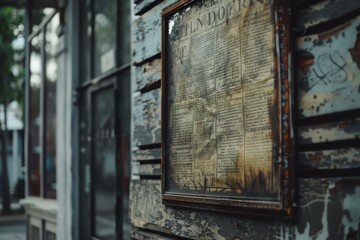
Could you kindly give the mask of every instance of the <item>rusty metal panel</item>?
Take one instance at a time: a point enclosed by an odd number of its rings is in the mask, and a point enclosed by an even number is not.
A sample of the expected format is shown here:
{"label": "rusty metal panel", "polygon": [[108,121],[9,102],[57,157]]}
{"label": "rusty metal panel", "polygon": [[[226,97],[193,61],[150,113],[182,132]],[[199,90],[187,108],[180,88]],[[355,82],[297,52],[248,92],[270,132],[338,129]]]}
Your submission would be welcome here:
{"label": "rusty metal panel", "polygon": [[160,88],[152,91],[142,94],[138,92],[135,95],[133,111],[133,145],[137,146],[146,145],[162,142],[160,137],[161,133],[160,98]]}
{"label": "rusty metal panel", "polygon": [[337,26],[330,30],[312,35],[298,38],[296,42],[297,54],[298,95],[298,103],[299,109],[298,114],[300,118],[308,117],[348,110],[356,109],[360,107],[360,83],[359,79],[360,71],[360,27],[360,16],[350,21]]}
{"label": "rusty metal panel", "polygon": [[339,149],[326,150],[318,151],[314,151],[300,152],[298,155],[298,163],[301,169],[305,170],[310,169],[343,169],[356,168],[360,168],[360,148],[343,148]]}

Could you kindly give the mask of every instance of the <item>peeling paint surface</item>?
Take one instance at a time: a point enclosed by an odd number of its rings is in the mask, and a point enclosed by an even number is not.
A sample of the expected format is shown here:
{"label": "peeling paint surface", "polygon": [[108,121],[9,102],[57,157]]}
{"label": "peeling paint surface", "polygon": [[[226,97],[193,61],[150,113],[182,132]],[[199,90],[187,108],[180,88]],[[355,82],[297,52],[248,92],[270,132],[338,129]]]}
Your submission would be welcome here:
{"label": "peeling paint surface", "polygon": [[332,123],[320,124],[316,125],[304,126],[299,127],[299,143],[302,144],[318,143],[350,139],[360,139],[360,119],[358,118],[353,120],[347,121],[343,121]]}
{"label": "peeling paint surface", "polygon": [[184,209],[166,207],[161,203],[160,180],[144,180],[132,181],[131,188],[131,218],[134,225],[141,228],[148,228],[177,236],[186,237],[192,239],[319,239],[346,239],[351,234],[360,234],[360,210],[359,206],[360,194],[360,178],[339,178],[337,179],[306,179],[300,180],[298,218],[294,223],[288,223],[277,220],[270,220],[254,218],[250,219],[243,216],[228,215],[206,211],[192,211]]}
{"label": "peeling paint surface", "polygon": [[133,61],[137,63],[142,62],[155,55],[161,52],[161,14],[162,10],[168,6],[178,1],[176,0],[167,0],[158,5],[149,12],[146,13],[134,21],[133,28],[133,47],[132,49]]}
{"label": "peeling paint surface", "polygon": [[138,2],[139,3],[135,5],[135,7],[134,11],[136,15],[138,15],[146,11],[146,9],[147,9],[152,6],[158,2],[163,1],[161,0],[142,0]]}
{"label": "peeling paint surface", "polygon": [[[339,18],[355,10],[360,8],[360,1],[355,0],[327,0],[323,1],[309,1],[314,3],[307,7],[297,10],[295,21],[296,29],[300,31],[305,31],[309,28],[318,24],[324,23],[332,19]],[[309,2],[305,0],[295,0],[296,4],[300,4],[298,2]],[[296,10],[299,8],[297,6]]]}
{"label": "peeling paint surface", "polygon": [[132,78],[134,83],[134,91],[139,91],[144,88],[151,85],[152,84],[161,79],[160,66],[161,62],[160,59],[154,59],[154,60],[140,66],[137,66],[132,69],[134,69]]}
{"label": "peeling paint surface", "polygon": [[[342,223],[345,227],[345,235],[347,236],[354,233],[355,232],[357,228],[358,233],[360,233],[360,186],[356,188],[354,194],[349,195],[345,198],[343,202],[343,206],[345,213],[343,217],[342,218]],[[357,237],[360,238],[360,234],[358,234]]]}
{"label": "peeling paint surface", "polygon": [[224,214],[216,214],[206,211],[196,211],[167,207],[161,203],[161,185],[159,180],[141,180],[139,181],[132,181],[131,185],[130,200],[131,207],[130,216],[134,225],[141,228],[146,228],[178,236],[194,239],[252,239],[267,240],[274,239],[276,235],[280,236],[280,224],[273,221],[264,221],[264,219],[258,219],[258,220],[242,218]]}
{"label": "peeling paint surface", "polygon": [[161,159],[161,149],[157,148],[156,148],[152,149],[138,150],[133,151],[133,160],[141,161],[148,160]]}
{"label": "peeling paint surface", "polygon": [[[315,239],[319,240],[324,239],[348,239],[350,233],[360,234],[360,228],[358,227],[360,223],[359,212],[359,202],[360,192],[359,190],[360,178],[345,178],[343,179],[305,179],[300,181],[300,193],[299,216],[299,222],[295,230],[296,239]],[[351,228],[353,232],[346,230]],[[355,238],[349,238],[352,239],[358,239],[355,234]],[[354,216],[354,218],[349,218],[348,216]]]}
{"label": "peeling paint surface", "polygon": [[150,144],[157,143],[161,143],[160,136],[161,132],[160,125],[161,127],[160,105],[160,91],[161,90],[158,89],[136,96],[134,102],[133,116],[134,138],[133,143],[137,146]]}
{"label": "peeling paint surface", "polygon": [[299,153],[298,158],[298,163],[306,166],[305,169],[309,168],[320,169],[341,169],[360,168],[360,148],[347,148],[345,149],[338,149],[318,151],[311,151],[303,152]]}
{"label": "peeling paint surface", "polygon": [[[296,0],[297,8],[293,9],[296,33],[309,36],[298,37],[296,41],[296,67],[299,92],[297,100],[299,108],[298,115],[305,124],[300,125],[296,130],[298,134],[298,147],[320,145],[325,147],[321,150],[310,148],[298,152],[296,158],[296,167],[299,172],[310,172],[314,175],[296,181],[298,186],[294,219],[290,221],[269,217],[270,219],[223,213],[214,211],[172,207],[162,203],[160,172],[161,145],[160,89],[151,90],[153,86],[161,77],[161,13],[164,8],[181,0],[146,0],[138,1],[137,11],[144,11],[133,23],[133,61],[136,66],[132,66],[132,80],[134,95],[132,112],[133,142],[133,164],[130,191],[131,220],[134,228],[132,238],[137,239],[178,239],[182,237],[190,239],[255,239],[300,240],[315,239],[360,239],[360,176],[351,178],[320,178],[324,172],[337,173],[337,169],[351,170],[360,167],[360,146],[335,146],[334,142],[349,141],[357,142],[360,137],[360,122],[359,115],[342,120],[335,118],[318,122],[305,121],[311,119],[318,119],[325,114],[341,117],[343,111],[359,111],[360,103],[360,15],[345,23],[336,23],[330,28],[326,21],[340,18],[360,9],[360,0],[336,0],[312,1]],[[325,30],[319,30],[317,34],[309,35],[306,30],[322,23]],[[329,149],[327,143],[333,143]],[[148,9],[149,4],[155,4]],[[214,0],[215,2],[228,0]]]}
{"label": "peeling paint surface", "polygon": [[[345,24],[343,28],[336,32],[331,31],[303,37],[297,39],[298,62],[302,65],[307,67],[298,68],[299,94],[298,99],[300,117],[307,117],[336,112],[360,108],[360,94],[359,90],[360,82],[359,77],[360,71],[349,50],[355,47],[360,24],[360,16]],[[309,60],[308,56],[312,56]]]}

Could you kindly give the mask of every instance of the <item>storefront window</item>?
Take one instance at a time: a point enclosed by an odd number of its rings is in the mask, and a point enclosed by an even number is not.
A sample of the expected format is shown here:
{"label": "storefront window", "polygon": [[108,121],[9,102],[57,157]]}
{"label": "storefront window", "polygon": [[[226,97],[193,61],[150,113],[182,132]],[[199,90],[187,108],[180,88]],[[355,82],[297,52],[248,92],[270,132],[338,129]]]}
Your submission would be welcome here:
{"label": "storefront window", "polygon": [[45,21],[48,22],[42,28],[35,31],[35,35],[31,38],[30,43],[29,90],[29,134],[28,138],[29,154],[28,164],[29,178],[29,195],[33,196],[56,199],[56,92],[57,74],[56,49],[58,42],[58,37],[56,31],[59,24],[59,14],[52,13]]}
{"label": "storefront window", "polygon": [[117,6],[116,1],[110,0],[104,0],[100,1],[94,1],[95,11],[94,13],[95,17],[95,22],[94,26],[95,30],[95,76],[99,75],[115,68],[116,66],[116,31],[117,33],[116,24],[116,10]]}
{"label": "storefront window", "polygon": [[82,4],[80,15],[81,43],[81,48],[79,51],[80,56],[81,76],[79,81],[81,85],[94,78],[101,77],[121,66],[122,67],[130,62],[130,21],[131,21],[130,14],[130,1],[119,2],[112,0],[84,0]]}
{"label": "storefront window", "polygon": [[57,65],[55,55],[58,41],[58,37],[56,33],[56,29],[59,24],[59,17],[57,13],[47,25],[45,38],[46,38],[45,52],[46,54],[46,71],[45,94],[45,131],[44,154],[44,193],[45,197],[52,198],[56,198],[56,85],[58,73]]}
{"label": "storefront window", "polygon": [[41,180],[40,171],[40,157],[41,153],[40,142],[40,126],[41,122],[40,113],[40,90],[42,81],[41,68],[41,42],[42,36],[43,35],[39,34],[32,39],[30,45],[31,50],[30,57],[30,70],[29,93],[30,102],[29,107],[29,154],[29,194],[33,196],[40,196],[40,178]]}

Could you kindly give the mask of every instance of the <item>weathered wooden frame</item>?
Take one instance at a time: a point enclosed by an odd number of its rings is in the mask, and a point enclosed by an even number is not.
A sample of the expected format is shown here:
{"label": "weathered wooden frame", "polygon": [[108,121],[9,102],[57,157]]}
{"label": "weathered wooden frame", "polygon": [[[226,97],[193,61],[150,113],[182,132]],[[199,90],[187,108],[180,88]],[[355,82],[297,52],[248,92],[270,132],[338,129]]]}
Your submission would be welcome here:
{"label": "weathered wooden frame", "polygon": [[169,17],[183,9],[204,0],[181,0],[172,6],[164,10],[162,16],[162,77],[161,82],[162,100],[161,105],[162,123],[162,198],[164,203],[174,206],[210,210],[221,211],[251,215],[282,216],[286,218],[291,218],[293,211],[293,206],[294,180],[293,182],[294,137],[292,123],[292,110],[293,86],[291,64],[292,60],[291,55],[291,51],[288,4],[287,0],[276,0],[272,1],[272,8],[274,12],[275,19],[274,26],[275,47],[274,51],[275,59],[276,102],[277,112],[277,129],[274,135],[278,135],[276,145],[278,150],[278,154],[275,167],[280,175],[279,194],[276,201],[260,197],[256,198],[244,198],[236,196],[222,195],[208,195],[200,193],[191,194],[180,192],[169,191],[167,180],[171,173],[168,165],[169,147],[167,128],[169,125],[169,103],[166,101],[170,87],[167,81],[167,72],[169,68],[167,58],[167,41],[168,25],[167,21]]}

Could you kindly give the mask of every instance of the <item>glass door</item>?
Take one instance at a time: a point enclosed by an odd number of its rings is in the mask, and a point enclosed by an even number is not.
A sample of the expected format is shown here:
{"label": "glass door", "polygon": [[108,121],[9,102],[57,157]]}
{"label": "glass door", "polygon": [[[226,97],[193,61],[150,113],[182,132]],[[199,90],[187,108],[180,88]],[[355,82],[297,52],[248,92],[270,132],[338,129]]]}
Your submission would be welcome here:
{"label": "glass door", "polygon": [[131,226],[129,218],[129,210],[128,206],[129,198],[130,161],[131,150],[130,146],[131,98],[130,75],[130,9],[131,1],[101,0],[84,0],[79,3],[79,73],[76,84],[76,100],[78,119],[78,144],[77,148],[79,159],[78,163],[79,183],[78,199],[79,209],[78,229],[79,239],[87,240],[92,239],[102,240],[113,239],[130,239]]}
{"label": "glass door", "polygon": [[112,240],[116,240],[116,207],[117,169],[116,164],[115,111],[115,90],[112,84],[111,86],[102,87],[91,92],[91,131],[91,153],[91,202],[91,211],[92,232],[91,234],[93,239]]}

